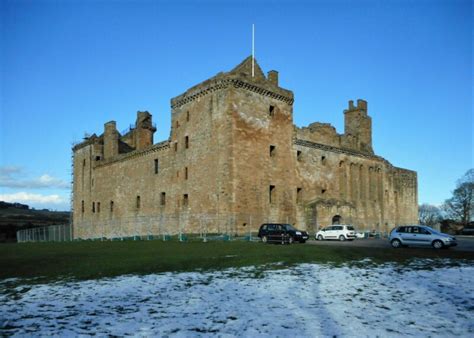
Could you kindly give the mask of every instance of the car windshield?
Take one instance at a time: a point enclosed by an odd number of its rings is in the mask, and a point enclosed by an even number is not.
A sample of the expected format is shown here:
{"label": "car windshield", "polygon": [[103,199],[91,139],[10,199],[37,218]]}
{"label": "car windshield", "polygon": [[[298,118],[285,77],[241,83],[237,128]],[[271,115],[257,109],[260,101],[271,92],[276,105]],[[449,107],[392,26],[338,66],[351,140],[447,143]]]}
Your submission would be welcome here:
{"label": "car windshield", "polygon": [[353,226],[347,226],[347,230],[355,230]]}
{"label": "car windshield", "polygon": [[284,225],[287,231],[291,230],[295,230],[296,232],[296,230],[292,225],[288,224],[287,224],[285,225]]}

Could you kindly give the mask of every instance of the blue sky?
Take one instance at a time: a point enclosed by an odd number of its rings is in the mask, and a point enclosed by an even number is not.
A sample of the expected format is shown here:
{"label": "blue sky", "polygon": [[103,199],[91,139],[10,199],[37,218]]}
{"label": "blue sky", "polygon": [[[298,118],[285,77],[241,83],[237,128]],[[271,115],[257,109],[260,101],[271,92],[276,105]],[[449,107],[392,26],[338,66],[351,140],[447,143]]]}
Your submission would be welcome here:
{"label": "blue sky", "polygon": [[280,85],[295,92],[294,121],[299,127],[317,121],[330,123],[343,133],[343,112],[349,99],[366,98],[373,121],[374,150],[395,165],[416,170],[419,178],[419,202],[439,204],[449,197],[457,179],[473,166],[473,87],[472,24],[473,10],[471,1],[218,1],[5,1],[0,1],[0,199],[27,203],[38,208],[68,209],[71,150],[71,143],[82,139],[85,133],[102,133],[104,121],[116,120],[120,131],[134,122],[137,110],[149,110],[158,126],[155,141],[168,139],[170,127],[170,99],[220,71],[228,71],[251,53],[251,24],[256,24],[256,57],[264,72],[274,68],[280,72]]}

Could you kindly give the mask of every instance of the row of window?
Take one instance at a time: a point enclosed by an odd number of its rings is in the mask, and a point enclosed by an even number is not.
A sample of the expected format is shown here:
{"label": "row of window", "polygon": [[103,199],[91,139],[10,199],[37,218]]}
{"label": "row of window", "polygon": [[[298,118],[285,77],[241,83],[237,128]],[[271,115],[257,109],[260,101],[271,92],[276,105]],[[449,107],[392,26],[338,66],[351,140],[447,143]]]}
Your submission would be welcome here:
{"label": "row of window", "polygon": [[[185,148],[186,149],[190,148],[189,147],[189,136],[185,136],[184,140]],[[177,152],[178,150],[178,142],[176,142],[178,141],[174,142],[174,151]]]}
{"label": "row of window", "polygon": [[[188,110],[186,113],[186,121],[189,122],[190,120],[190,113]],[[180,126],[179,120],[176,120],[175,124],[176,128],[179,128]]]}
{"label": "row of window", "polygon": [[[94,202],[96,201],[92,202],[92,207],[91,209],[92,213],[100,213],[101,211],[101,203],[99,202]],[[162,192],[160,196],[160,205],[165,207],[166,203],[166,193]],[[188,206],[189,204],[189,198],[188,194],[183,194],[182,203],[183,206]],[[137,210],[141,208],[141,198],[138,194],[136,197],[135,203],[135,207]],[[112,213],[114,210],[114,201],[110,201],[109,211]],[[84,213],[85,211],[85,203],[83,199],[81,202],[81,212]]]}
{"label": "row of window", "polygon": [[[269,153],[270,157],[274,157],[276,153],[276,146],[274,145],[270,145],[269,149]],[[296,155],[297,161],[302,161],[303,157],[302,152],[303,151],[297,150]],[[324,165],[326,164],[326,156],[322,155],[324,156],[321,156],[321,164]]]}

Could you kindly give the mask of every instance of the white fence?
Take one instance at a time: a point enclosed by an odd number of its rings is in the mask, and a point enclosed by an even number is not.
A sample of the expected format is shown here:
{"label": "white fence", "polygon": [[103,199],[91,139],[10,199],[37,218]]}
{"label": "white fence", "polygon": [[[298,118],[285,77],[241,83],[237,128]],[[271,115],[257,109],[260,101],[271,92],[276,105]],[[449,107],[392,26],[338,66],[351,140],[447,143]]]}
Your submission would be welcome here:
{"label": "white fence", "polygon": [[68,224],[63,225],[54,225],[21,230],[17,231],[16,235],[18,243],[35,242],[59,242],[72,241],[72,227]]}

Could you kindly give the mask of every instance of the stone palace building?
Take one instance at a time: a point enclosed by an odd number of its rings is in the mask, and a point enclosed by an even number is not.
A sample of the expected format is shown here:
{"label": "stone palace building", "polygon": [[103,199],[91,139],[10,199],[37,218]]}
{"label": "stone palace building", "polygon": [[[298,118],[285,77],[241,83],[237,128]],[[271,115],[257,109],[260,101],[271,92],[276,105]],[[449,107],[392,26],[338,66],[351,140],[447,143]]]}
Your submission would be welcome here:
{"label": "stone palace building", "polygon": [[336,223],[354,224],[358,230],[387,231],[399,224],[416,223],[418,218],[417,189],[417,174],[413,171],[396,167],[385,159],[375,154],[372,147],[372,122],[366,100],[350,101],[344,112],[345,131],[341,135],[329,124],[316,122],[301,128],[293,124],[293,92],[279,86],[278,72],[270,71],[265,75],[256,62],[252,77],[252,58],[249,57],[231,71],[219,73],[171,100],[171,130],[169,139],[155,144],[153,136],[156,129],[149,112],[138,112],[134,127],[120,135],[114,121],[107,122],[101,135],[88,137],[73,147],[73,225],[75,238],[88,238],[185,233],[216,232],[246,233],[257,230],[262,222],[288,222],[313,234],[318,228]]}

